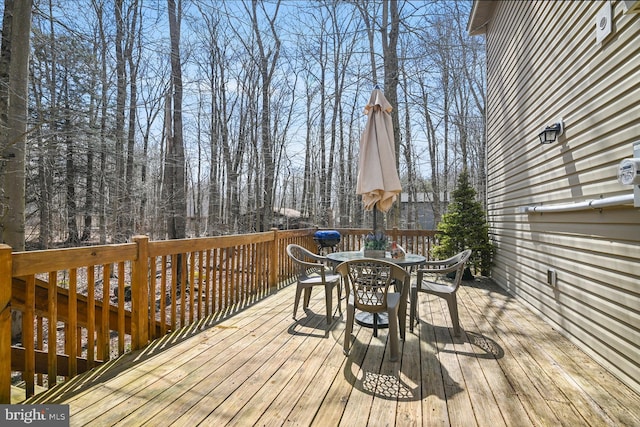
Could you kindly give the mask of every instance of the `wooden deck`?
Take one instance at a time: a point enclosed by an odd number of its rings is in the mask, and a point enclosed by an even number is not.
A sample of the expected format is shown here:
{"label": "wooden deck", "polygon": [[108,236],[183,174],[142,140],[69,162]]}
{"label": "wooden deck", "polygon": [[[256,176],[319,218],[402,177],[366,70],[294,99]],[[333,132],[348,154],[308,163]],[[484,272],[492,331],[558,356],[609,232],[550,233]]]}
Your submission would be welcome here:
{"label": "wooden deck", "polygon": [[310,311],[292,321],[293,285],[223,321],[164,337],[141,352],[132,353],[31,399],[27,403],[69,403],[72,425],[106,426],[110,425],[189,426],[256,425],[381,426],[436,425],[469,426],[640,426],[640,396],[622,384],[577,348],[487,279],[465,284],[458,293],[463,336],[453,340],[448,327],[450,321],[444,301],[420,294],[420,323],[403,344],[401,361],[389,363],[386,345],[387,331],[383,329],[375,339],[370,329],[354,326],[355,341],[349,358],[342,354],[344,319],[336,312],[335,320],[327,332],[322,291],[315,292]]}

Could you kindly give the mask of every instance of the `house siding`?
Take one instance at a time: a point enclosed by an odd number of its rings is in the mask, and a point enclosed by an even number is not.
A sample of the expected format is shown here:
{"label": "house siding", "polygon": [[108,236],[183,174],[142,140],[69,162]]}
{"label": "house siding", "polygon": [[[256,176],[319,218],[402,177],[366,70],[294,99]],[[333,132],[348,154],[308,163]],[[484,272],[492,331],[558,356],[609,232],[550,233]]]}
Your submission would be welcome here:
{"label": "house siding", "polygon": [[[492,17],[484,30],[487,50],[487,201],[490,230],[497,249],[492,276],[497,283],[514,294],[637,392],[640,392],[640,209],[629,205],[565,212],[525,213],[523,207],[564,204],[631,194],[633,190],[618,183],[616,173],[620,160],[633,156],[632,144],[640,139],[640,14],[625,14],[623,1],[613,1],[613,32],[601,45],[595,38],[595,18],[605,1],[560,2],[558,1],[494,2]],[[537,135],[544,126],[554,123],[559,118],[564,118],[565,132],[554,144],[540,145]],[[557,286],[547,284],[547,269],[557,271]]]}

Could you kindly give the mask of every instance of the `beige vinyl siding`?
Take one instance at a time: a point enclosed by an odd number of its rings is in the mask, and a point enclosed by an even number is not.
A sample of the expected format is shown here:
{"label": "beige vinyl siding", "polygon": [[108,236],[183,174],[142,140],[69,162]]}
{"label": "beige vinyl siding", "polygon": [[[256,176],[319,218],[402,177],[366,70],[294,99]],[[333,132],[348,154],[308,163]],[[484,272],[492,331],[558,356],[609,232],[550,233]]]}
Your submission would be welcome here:
{"label": "beige vinyl siding", "polygon": [[[614,20],[613,34],[600,46],[595,40],[595,18],[604,1],[528,1],[497,3],[486,31],[487,57],[487,190],[488,216],[497,251],[492,275],[496,282],[516,295],[637,392],[640,392],[640,210],[629,205],[567,212],[541,213],[523,213],[522,207],[571,203],[631,194],[633,190],[617,183],[617,167],[621,160],[632,155],[632,143],[640,140],[640,15],[624,15],[622,1],[612,1]],[[554,144],[540,145],[537,135],[542,128],[559,118],[564,118],[565,132]],[[547,284],[547,269],[557,271],[557,287]]]}

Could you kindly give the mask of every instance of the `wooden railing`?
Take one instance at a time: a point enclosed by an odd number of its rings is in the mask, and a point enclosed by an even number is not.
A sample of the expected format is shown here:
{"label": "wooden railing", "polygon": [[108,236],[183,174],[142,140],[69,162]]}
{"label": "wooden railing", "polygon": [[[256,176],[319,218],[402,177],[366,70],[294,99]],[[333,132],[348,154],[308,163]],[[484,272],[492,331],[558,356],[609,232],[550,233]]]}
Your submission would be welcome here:
{"label": "wooden railing", "polygon": [[[279,231],[275,229],[269,232],[215,237],[150,242],[146,236],[135,236],[132,243],[28,252],[13,252],[6,244],[0,246],[0,403],[9,403],[12,380],[22,375],[26,397],[34,395],[36,386],[50,387],[129,351],[142,348],[152,340],[173,331],[199,323],[207,324],[228,316],[291,283],[294,269],[284,250],[289,243],[296,243],[315,251],[318,247],[312,236],[317,229]],[[394,229],[388,231],[389,236],[408,251],[428,256],[435,237],[435,231]],[[368,229],[337,229],[343,236],[337,250],[360,250]],[[20,341],[12,344],[11,311],[22,315],[22,333]]]}

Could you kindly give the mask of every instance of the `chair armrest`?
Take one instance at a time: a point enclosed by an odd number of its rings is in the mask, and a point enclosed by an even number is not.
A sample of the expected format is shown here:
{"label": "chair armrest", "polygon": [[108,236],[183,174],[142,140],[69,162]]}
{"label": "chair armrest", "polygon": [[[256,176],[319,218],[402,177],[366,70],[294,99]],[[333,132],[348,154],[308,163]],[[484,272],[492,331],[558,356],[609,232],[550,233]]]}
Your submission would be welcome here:
{"label": "chair armrest", "polygon": [[317,263],[305,261],[297,260],[296,262],[300,265],[304,266],[304,270],[308,273],[309,271],[313,271],[321,275],[323,282],[327,273],[332,273],[333,269],[326,265],[319,262]]}
{"label": "chair armrest", "polygon": [[296,262],[306,267],[307,268],[320,268],[324,269],[328,267],[324,264],[320,262],[312,262],[300,260],[297,260]]}
{"label": "chair armrest", "polygon": [[451,272],[456,270],[461,267],[460,266],[459,264],[448,265],[444,264],[437,264],[442,266],[439,268],[420,268],[416,269],[417,273],[440,273],[438,274]]}
{"label": "chair armrest", "polygon": [[312,253],[313,252],[311,252],[304,254],[310,258],[314,259],[314,260],[323,262],[327,260],[328,259],[324,256]]}
{"label": "chair armrest", "polygon": [[456,271],[464,267],[465,263],[456,263],[456,264],[445,266],[442,268],[423,268],[417,269],[416,281],[418,284],[422,282],[424,274],[438,274],[442,275]]}
{"label": "chair armrest", "polygon": [[456,274],[456,281],[459,282],[466,264],[472,252],[470,249],[466,249],[466,250],[447,259],[431,261],[426,261],[424,265],[435,267],[440,267],[438,268],[423,268],[417,269],[417,283],[422,282],[422,278],[425,273],[434,274],[444,274],[454,272],[461,272]]}

